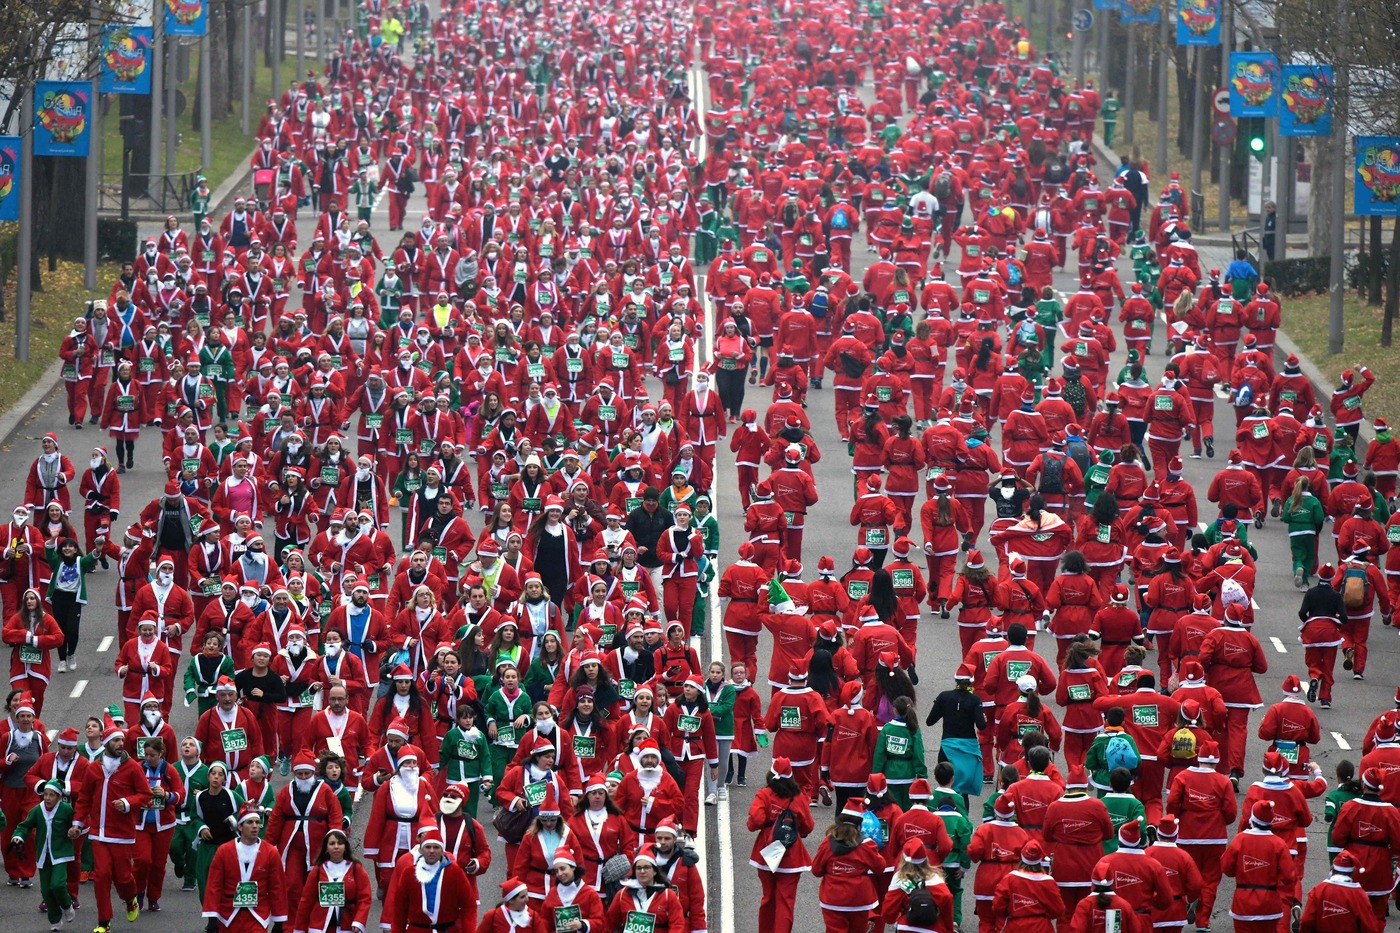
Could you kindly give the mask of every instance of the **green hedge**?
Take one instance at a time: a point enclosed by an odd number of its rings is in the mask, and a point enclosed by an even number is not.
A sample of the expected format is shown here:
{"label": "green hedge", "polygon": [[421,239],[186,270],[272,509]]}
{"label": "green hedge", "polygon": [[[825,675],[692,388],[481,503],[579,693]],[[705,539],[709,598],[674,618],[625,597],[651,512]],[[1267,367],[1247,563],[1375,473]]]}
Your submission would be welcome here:
{"label": "green hedge", "polygon": [[130,220],[123,221],[119,218],[99,217],[97,233],[98,241],[98,249],[100,256],[123,262],[133,259],[137,255],[138,245],[138,231],[137,222]]}
{"label": "green hedge", "polygon": [[1273,290],[1284,296],[1298,296],[1316,293],[1327,293],[1330,282],[1330,257],[1323,256],[1281,260],[1268,262],[1264,277]]}

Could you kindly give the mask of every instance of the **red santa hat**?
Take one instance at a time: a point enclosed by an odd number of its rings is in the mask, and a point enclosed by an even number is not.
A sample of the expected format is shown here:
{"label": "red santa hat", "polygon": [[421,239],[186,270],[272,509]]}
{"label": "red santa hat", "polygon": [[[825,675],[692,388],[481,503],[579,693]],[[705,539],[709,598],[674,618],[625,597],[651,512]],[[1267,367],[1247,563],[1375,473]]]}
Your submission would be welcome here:
{"label": "red santa hat", "polygon": [[1026,864],[1032,866],[1040,866],[1045,864],[1047,860],[1045,851],[1041,844],[1037,841],[1031,840],[1023,846],[1021,854],[1021,861]]}
{"label": "red santa hat", "polygon": [[1379,768],[1369,767],[1363,771],[1361,778],[1363,789],[1378,793],[1384,788],[1383,779],[1383,775]]}
{"label": "red santa hat", "polygon": [[976,679],[975,669],[971,664],[964,662],[957,669],[954,675],[955,681],[962,681],[971,682]]}
{"label": "red santa hat", "polygon": [[64,728],[57,736],[55,740],[58,744],[73,747],[77,745],[80,737],[78,732],[74,727]]}
{"label": "red santa hat", "polygon": [[1299,695],[1303,692],[1300,680],[1295,674],[1289,674],[1284,679],[1282,683],[1282,690],[1285,695]]}
{"label": "red santa hat", "polygon": [[909,800],[927,800],[931,798],[932,794],[931,788],[927,780],[923,778],[916,778],[909,787],[908,796]]}
{"label": "red santa hat", "polygon": [[542,818],[559,817],[561,813],[560,806],[555,784],[551,782],[546,786],[545,794],[538,811],[538,816]]}
{"label": "red santa hat", "polygon": [[1140,825],[1136,819],[1122,825],[1117,833],[1120,847],[1132,849],[1138,849],[1144,847]]}
{"label": "red santa hat", "polygon": [[873,797],[878,797],[882,796],[888,792],[888,781],[883,773],[876,772],[868,776],[866,784],[866,791],[868,796]]}
{"label": "red santa hat", "polygon": [[314,772],[317,767],[317,761],[315,757],[309,749],[303,749],[295,756],[291,766],[291,771],[294,773],[299,770],[310,770]]}
{"label": "red santa hat", "polygon": [[385,733],[386,737],[396,736],[406,741],[410,738],[410,730],[408,725],[404,719],[395,717],[389,725]]}
{"label": "red santa hat", "polygon": [[262,810],[254,802],[247,802],[239,809],[237,817],[237,822],[239,825],[251,818],[262,819]]}
{"label": "red santa hat", "polygon": [[857,796],[853,796],[848,798],[838,816],[857,822],[861,821],[866,811],[863,799]]}
{"label": "red santa hat", "polygon": [[1334,874],[1350,875],[1357,871],[1357,866],[1356,859],[1348,849],[1344,849],[1336,855],[1332,863],[1332,870]]}
{"label": "red santa hat", "polygon": [[793,768],[789,758],[780,756],[773,758],[770,771],[774,777],[780,778],[789,778],[793,777]]}
{"label": "red santa hat", "polygon": [[1207,740],[1199,745],[1197,751],[1197,759],[1200,764],[1214,764],[1219,762],[1220,758],[1220,751],[1218,743],[1212,740]]}
{"label": "red santa hat", "polygon": [[526,883],[518,878],[511,877],[499,883],[499,887],[501,892],[501,901],[508,902],[520,895],[528,893],[528,887]]}
{"label": "red santa hat", "polygon": [[923,842],[917,837],[906,842],[903,847],[901,853],[904,860],[912,864],[925,864],[928,860],[927,850]]}
{"label": "red santa hat", "polygon": [[1250,821],[1254,827],[1267,830],[1272,827],[1274,819],[1274,803],[1270,800],[1261,800],[1254,805],[1250,815]]}
{"label": "red santa hat", "polygon": [[994,818],[1004,821],[1014,821],[1016,814],[1016,804],[1014,799],[1008,795],[1004,794],[996,799],[993,808]]}
{"label": "red santa hat", "polygon": [[975,570],[985,568],[985,558],[979,549],[974,549],[968,552],[965,562],[964,568]]}

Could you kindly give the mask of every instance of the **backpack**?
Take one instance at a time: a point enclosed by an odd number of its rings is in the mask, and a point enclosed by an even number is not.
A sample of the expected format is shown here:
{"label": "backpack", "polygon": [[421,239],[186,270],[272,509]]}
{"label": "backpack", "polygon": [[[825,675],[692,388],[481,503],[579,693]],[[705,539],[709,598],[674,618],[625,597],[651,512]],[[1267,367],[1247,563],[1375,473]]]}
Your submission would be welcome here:
{"label": "backpack", "polygon": [[934,181],[932,192],[937,199],[941,202],[951,198],[953,191],[951,174],[947,172],[943,172]]}
{"label": "backpack", "polygon": [[841,352],[840,359],[843,373],[847,378],[854,379],[863,378],[867,369],[866,365],[847,352]]}
{"label": "backpack", "polygon": [[905,909],[905,919],[909,926],[930,929],[934,927],[939,920],[940,912],[929,891],[926,884],[921,884],[909,893]]}
{"label": "backpack", "polygon": [[878,817],[873,813],[867,810],[862,817],[860,827],[861,836],[874,842],[882,849],[886,841],[885,832]]}
{"label": "backpack", "polygon": [[780,813],[773,827],[772,839],[778,842],[786,849],[791,848],[797,841],[799,837],[799,831],[797,819],[790,807]]}
{"label": "backpack", "polygon": [[837,209],[833,214],[831,222],[832,229],[837,230],[850,230],[850,220],[848,214],[848,209],[843,206]]}
{"label": "backpack", "polygon": [[1088,446],[1084,440],[1071,440],[1066,443],[1066,455],[1079,466],[1082,474],[1087,474],[1091,467],[1092,462]]}
{"label": "backpack", "polygon": [[1064,457],[1047,455],[1043,460],[1039,492],[1053,494],[1064,494]]}
{"label": "backpack", "polygon": [[1197,740],[1194,732],[1189,728],[1183,726],[1173,734],[1170,753],[1172,758],[1176,760],[1194,760],[1197,756]]}
{"label": "backpack", "polygon": [[829,314],[829,297],[827,293],[824,289],[818,289],[811,297],[807,308],[814,318],[823,319]]}
{"label": "backpack", "polygon": [[1346,568],[1343,577],[1342,593],[1344,606],[1349,610],[1363,609],[1367,605],[1369,595],[1367,569],[1362,566],[1351,565]]}
{"label": "backpack", "polygon": [[1131,738],[1124,733],[1119,732],[1110,734],[1106,743],[1104,752],[1107,769],[1110,773],[1119,768],[1124,768],[1131,772],[1135,772],[1140,764],[1140,756]]}

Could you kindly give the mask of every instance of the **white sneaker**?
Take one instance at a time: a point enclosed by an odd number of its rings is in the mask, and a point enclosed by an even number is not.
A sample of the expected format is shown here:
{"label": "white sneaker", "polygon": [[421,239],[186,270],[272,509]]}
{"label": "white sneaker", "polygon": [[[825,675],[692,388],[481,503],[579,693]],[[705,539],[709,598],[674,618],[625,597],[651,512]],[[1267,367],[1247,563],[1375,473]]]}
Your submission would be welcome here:
{"label": "white sneaker", "polygon": [[729,799],[729,795],[727,786],[721,785],[718,791],[718,800],[725,801]]}
{"label": "white sneaker", "polygon": [[76,917],[76,911],[74,907],[70,906],[64,910],[63,919],[65,923],[71,923]]}
{"label": "white sneaker", "polygon": [[716,803],[717,797],[716,793],[712,792],[706,795],[704,802],[706,806],[714,806]]}

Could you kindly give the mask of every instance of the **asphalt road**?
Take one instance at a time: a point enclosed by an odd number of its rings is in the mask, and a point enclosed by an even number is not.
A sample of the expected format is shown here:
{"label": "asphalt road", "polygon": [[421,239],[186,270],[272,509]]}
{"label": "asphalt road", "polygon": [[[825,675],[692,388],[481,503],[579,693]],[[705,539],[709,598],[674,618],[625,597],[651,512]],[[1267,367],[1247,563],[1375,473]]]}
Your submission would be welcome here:
{"label": "asphalt road", "polygon": [[[709,928],[724,933],[753,930],[760,892],[753,868],[746,863],[753,839],[743,826],[747,809],[765,774],[767,761],[756,758],[750,762],[748,788],[733,788],[730,801],[706,810],[700,844],[709,884]],[[113,590],[115,573],[97,574],[90,582],[92,599],[85,614],[78,672],[56,674],[46,701],[44,720],[50,730],[78,724],[105,705],[120,700],[113,668],[117,649]],[[1260,554],[1255,633],[1269,652],[1270,672],[1260,679],[1266,704],[1279,698],[1278,685],[1288,672],[1306,677],[1295,617],[1300,594],[1293,588],[1285,530],[1275,521],[1251,537]],[[856,538],[847,520],[851,498],[849,462],[836,434],[831,390],[810,392],[808,408],[816,438],[826,455],[815,469],[822,500],[809,516],[803,563],[813,569],[820,554],[834,555],[838,567],[846,566]],[[1374,714],[1390,706],[1397,676],[1396,641],[1386,628],[1374,631],[1368,681],[1339,680],[1332,711],[1318,711],[1324,739],[1312,754],[1329,776],[1340,758],[1359,759],[1360,742]],[[89,425],[78,431],[68,426],[62,396],[58,393],[2,446],[7,469],[0,471],[0,502],[21,502],[24,474],[45,432],[57,432],[63,449],[77,465],[86,463],[92,446],[108,443],[107,436]],[[924,616],[918,636],[921,707],[950,683],[959,659],[954,621]],[[136,468],[122,477],[126,518],[132,518],[165,482],[157,435],[148,431],[137,445]],[[721,565],[734,558],[742,521],[732,457],[724,450],[717,461],[715,501],[723,532]],[[204,929],[195,896],[167,888],[162,913],[142,915],[137,928],[161,933]],[[19,919],[18,930],[41,929],[38,890],[0,889],[0,909]],[[1305,889],[1322,879],[1326,871],[1321,799],[1315,801]],[[800,883],[795,930],[821,930],[815,879],[805,878]],[[1204,506],[1204,492],[1222,460],[1186,460],[1186,474]],[[712,624],[699,644],[707,659],[723,655],[718,625]],[[1215,929],[1228,929],[1229,879],[1217,900]],[[191,733],[195,722],[194,711],[176,707],[173,725],[180,736]],[[371,226],[383,246],[388,242],[387,204],[378,206]],[[481,882],[487,905],[503,872],[499,859]],[[1261,743],[1252,737],[1263,710],[1252,718],[1248,761],[1255,770],[1262,755]],[[95,923],[90,888],[83,887],[79,924]],[[1234,434],[1229,410],[1217,405],[1218,435]],[[817,810],[817,829],[808,842],[813,851],[833,813]],[[421,194],[411,204],[407,224],[411,229],[424,210]],[[852,273],[858,280],[870,257],[858,246]],[[1147,358],[1149,377],[1159,376],[1164,360],[1160,353]],[[356,830],[362,834],[369,810],[367,798],[357,809]],[[975,929],[970,889],[964,903],[968,929]],[[751,389],[747,405],[766,405],[769,396]],[[1073,291],[1071,277],[1059,276],[1056,287]],[[760,648],[760,670],[766,671],[768,644]],[[936,755],[936,740],[926,738],[930,756]],[[1114,373],[1125,357],[1119,352],[1112,363]],[[1051,639],[1043,638],[1042,653],[1050,652]],[[1203,507],[1201,518],[1207,522],[1215,516]]]}

